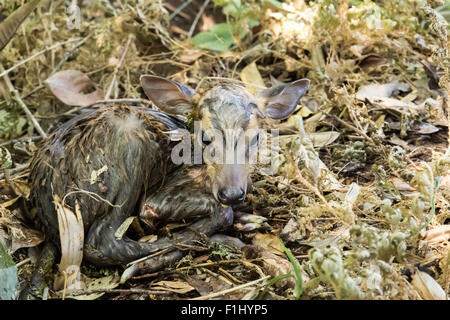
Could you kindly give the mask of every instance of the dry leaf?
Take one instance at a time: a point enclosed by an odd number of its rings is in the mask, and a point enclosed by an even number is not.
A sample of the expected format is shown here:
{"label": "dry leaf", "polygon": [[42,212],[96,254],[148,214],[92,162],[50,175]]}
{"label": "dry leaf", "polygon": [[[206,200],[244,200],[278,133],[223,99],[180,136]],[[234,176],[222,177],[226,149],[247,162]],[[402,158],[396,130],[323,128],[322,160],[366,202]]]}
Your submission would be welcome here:
{"label": "dry leaf", "polygon": [[[198,293],[202,296],[208,295],[212,293],[214,293],[214,289],[213,289],[211,284],[209,283],[210,281],[206,282],[204,279],[204,274],[198,275],[200,274],[198,274],[187,277],[187,281],[189,285],[193,286]],[[208,280],[210,279],[209,277]]]}
{"label": "dry leaf", "polygon": [[412,130],[416,133],[421,134],[432,134],[438,132],[440,129],[428,123],[422,122],[414,126]]}
{"label": "dry leaf", "polygon": [[357,199],[359,195],[361,190],[361,186],[360,186],[356,183],[351,183],[348,189],[344,199],[345,203],[346,203],[351,207],[353,206]]}
{"label": "dry leaf", "polygon": [[365,57],[359,62],[359,66],[366,71],[367,69],[376,67],[382,65],[386,64],[389,62],[387,60],[379,56],[374,55],[370,55]]}
{"label": "dry leaf", "polygon": [[[104,98],[104,94],[102,90],[96,87],[97,86],[88,76],[81,72],[76,70],[64,70],[56,73],[46,80],[45,81],[54,95],[65,104],[72,106],[88,106]],[[95,90],[89,93],[84,93],[87,89],[94,88]]]}
{"label": "dry leaf", "polygon": [[14,252],[21,248],[29,248],[34,247],[38,245],[44,241],[45,235],[40,231],[32,229],[28,229],[21,225],[15,225],[14,228],[21,230],[21,234],[15,232],[11,234],[11,251]]}
{"label": "dry leaf", "polygon": [[279,80],[271,75],[270,76],[270,82],[272,87],[280,86],[285,84],[284,82]]}
{"label": "dry leaf", "polygon": [[351,47],[350,45],[350,50],[353,54],[359,58],[363,58],[362,57],[363,52],[366,47],[365,45],[352,45]]}
{"label": "dry leaf", "polygon": [[310,133],[309,136],[314,146],[320,148],[328,145],[334,142],[340,135],[340,132],[330,131],[328,132],[322,132]]}
{"label": "dry leaf", "polygon": [[[276,277],[281,275],[290,274],[295,275],[295,272],[291,263],[286,258],[278,256],[271,252],[259,246],[253,246],[245,246],[243,249],[244,254],[246,259],[262,259],[258,262],[267,273],[273,277]],[[291,288],[295,288],[296,284],[295,278],[289,277],[276,282],[275,286],[282,289]],[[305,281],[310,280],[306,273],[302,272],[302,280]]]}
{"label": "dry leaf", "polygon": [[155,242],[158,238],[158,236],[156,235],[149,235],[145,236],[139,239],[139,242],[145,242],[150,243]]}
{"label": "dry leaf", "polygon": [[[219,278],[211,276],[212,277],[206,277],[206,274],[198,274],[191,276],[187,277],[187,281],[189,285],[193,286],[198,293],[202,296],[208,295],[216,292],[220,292],[231,287],[228,283]],[[217,299],[230,299],[228,295],[223,295]],[[236,292],[240,295],[238,299],[242,296],[242,292]]]}
{"label": "dry leaf", "polygon": [[61,249],[61,260],[59,266],[59,275],[56,277],[54,286],[55,290],[64,289],[64,283],[66,283],[68,289],[81,289],[83,285],[81,278],[80,266],[83,258],[84,228],[81,214],[78,203],[76,206],[76,214],[73,213],[68,207],[64,206],[61,200],[57,195],[53,195],[54,204],[58,215],[58,222],[60,235]]}
{"label": "dry leaf", "polygon": [[158,282],[153,284],[151,288],[153,290],[161,290],[173,292],[180,294],[184,294],[189,292],[195,290],[195,288],[187,283],[188,282],[178,281],[160,281]]}
{"label": "dry leaf", "polygon": [[391,96],[394,91],[400,91],[405,92],[409,90],[409,84],[405,83],[397,80],[387,84],[378,84],[366,85],[361,87],[356,94],[356,98],[360,100],[379,98],[387,98]]}
{"label": "dry leaf", "polygon": [[16,202],[20,197],[21,196],[17,196],[17,197],[5,202],[1,204],[0,203],[0,207],[5,208],[6,208],[10,206]]}
{"label": "dry leaf", "polygon": [[278,255],[284,256],[284,245],[282,241],[278,236],[270,234],[267,234],[257,233],[251,242],[255,245],[257,245],[266,249]]}
{"label": "dry leaf", "polygon": [[191,50],[183,50],[181,55],[179,57],[180,62],[182,62],[188,64],[197,61],[201,56],[205,54],[205,52],[201,50],[197,50],[193,49]]}
{"label": "dry leaf", "polygon": [[441,225],[433,228],[434,229],[429,230],[426,232],[425,241],[429,244],[448,241],[450,240],[450,225]]}
{"label": "dry leaf", "polygon": [[117,240],[121,240],[128,229],[129,227],[137,217],[135,216],[130,216],[132,217],[128,217],[117,229],[115,233],[115,236]]}
{"label": "dry leaf", "polygon": [[440,88],[439,84],[440,78],[437,72],[437,71],[436,67],[425,62],[421,62],[424,67],[424,68],[426,74],[429,79],[428,85],[431,90],[436,90]]}
{"label": "dry leaf", "polygon": [[399,145],[400,146],[404,149],[407,149],[408,147],[408,143],[403,140],[399,138],[394,134],[389,140],[389,142],[395,145]]}
{"label": "dry leaf", "polygon": [[446,296],[445,292],[439,284],[428,274],[417,269],[416,269],[413,277],[412,284],[414,288],[418,291],[421,297],[425,300],[445,300]]}
{"label": "dry leaf", "polygon": [[301,239],[302,237],[300,226],[297,220],[293,218],[291,218],[281,231],[280,236],[283,240],[287,242],[294,241]]}
{"label": "dry leaf", "polygon": [[286,71],[291,72],[297,71],[301,67],[301,63],[295,59],[290,56],[286,54],[287,55],[283,55],[284,60],[286,68]]}
{"label": "dry leaf", "polygon": [[14,190],[17,195],[26,199],[28,199],[30,192],[30,187],[29,183],[21,179],[14,179],[14,180],[10,182],[14,184]]}
{"label": "dry leaf", "polygon": [[33,0],[21,6],[16,10],[11,13],[7,18],[1,21],[0,26],[0,51],[5,47],[16,33],[19,27],[27,17],[39,4],[40,0]]}
{"label": "dry leaf", "polygon": [[383,109],[393,110],[406,115],[409,115],[417,113],[421,114],[425,112],[424,105],[417,105],[412,103],[408,103],[397,99],[391,98],[376,98],[368,100],[376,107]]}
{"label": "dry leaf", "polygon": [[253,62],[248,65],[241,71],[240,76],[243,82],[246,83],[246,88],[253,94],[265,87],[264,81],[263,80],[258,70],[255,62]]}
{"label": "dry leaf", "polygon": [[321,123],[319,122],[326,118],[326,114],[323,112],[318,112],[310,117],[304,121],[304,128],[305,132],[310,133],[315,133],[317,126]]}
{"label": "dry leaf", "polygon": [[202,20],[199,26],[200,31],[206,31],[213,27],[214,24],[216,24],[216,21],[215,21],[213,16],[208,16],[204,14],[202,16]]}
{"label": "dry leaf", "polygon": [[321,249],[330,246],[337,246],[338,241],[345,239],[349,237],[349,229],[350,228],[346,227],[332,234],[328,234],[326,235],[322,238],[319,237],[306,240],[299,241],[300,244],[307,245],[312,247]]}
{"label": "dry leaf", "polygon": [[297,115],[298,115],[304,118],[307,117],[313,113],[310,109],[310,108],[304,106],[303,107],[302,106],[298,112],[297,111]]}
{"label": "dry leaf", "polygon": [[398,191],[406,191],[411,192],[416,191],[416,189],[405,182],[402,179],[394,177],[391,179],[395,187],[396,187]]}

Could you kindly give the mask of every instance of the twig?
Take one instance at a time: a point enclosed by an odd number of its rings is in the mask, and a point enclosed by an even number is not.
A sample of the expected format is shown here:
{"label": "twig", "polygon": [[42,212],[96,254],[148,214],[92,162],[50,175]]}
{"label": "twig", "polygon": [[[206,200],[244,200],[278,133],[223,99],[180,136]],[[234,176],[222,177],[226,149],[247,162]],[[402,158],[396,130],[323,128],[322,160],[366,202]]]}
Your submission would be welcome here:
{"label": "twig", "polygon": [[0,143],[0,147],[2,147],[8,145],[13,144],[17,142],[25,142],[30,140],[31,141],[36,141],[41,139],[43,137],[39,136],[32,136],[30,137],[26,136],[21,138],[15,139]]}
{"label": "twig", "polygon": [[45,139],[47,136],[47,135],[41,127],[36,119],[25,104],[21,98],[17,90],[15,89],[14,88],[13,95],[15,99],[19,104],[24,112],[25,112],[29,119],[32,123],[36,130],[37,130],[41,137]]}
{"label": "twig", "polygon": [[0,73],[0,77],[1,77],[8,74],[10,72],[20,66],[24,64],[38,56],[46,52],[63,45],[72,42],[73,42],[77,39],[71,39],[69,40],[64,42],[58,43],[50,47],[44,49],[35,54],[30,57],[23,60],[17,64],[10,68],[5,70]]}
{"label": "twig", "polygon": [[[8,170],[8,174],[11,175],[26,169],[31,165],[28,163],[24,163],[26,164],[20,164],[15,167],[16,168],[10,169]],[[0,173],[0,180],[4,178],[5,175],[2,173]]]}
{"label": "twig", "polygon": [[114,207],[119,207],[119,208],[123,206],[123,203],[119,205],[115,205],[110,202],[106,199],[97,194],[98,193],[87,191],[88,190],[77,189],[79,190],[72,191],[65,194],[62,200],[62,204],[64,207],[65,203],[65,199],[69,196],[73,194],[79,193],[83,193],[86,194],[96,201],[102,201],[108,204],[109,206]]}
{"label": "twig", "polygon": [[238,279],[232,275],[227,271],[224,269],[220,267],[219,266],[218,270],[229,278],[236,283],[242,283],[244,282]]}
{"label": "twig", "polygon": [[171,25],[171,27],[170,27],[172,32],[187,36],[188,34],[188,32],[175,25]]}
{"label": "twig", "polygon": [[117,75],[119,71],[122,66],[124,60],[129,48],[130,43],[133,38],[133,36],[134,35],[130,34],[124,50],[122,54],[121,58],[114,72],[114,75],[109,87],[105,96],[105,100],[108,100],[110,97],[114,86],[116,81]]}
{"label": "twig", "polygon": [[65,52],[64,56],[53,70],[51,74],[52,75],[59,71],[65,62],[67,62],[73,55],[76,49],[77,49],[83,45],[88,39],[92,37],[93,33],[91,33],[80,41],[81,42],[76,43],[73,48],[72,47],[69,51]]}
{"label": "twig", "polygon": [[[119,293],[131,294],[135,293],[152,294],[169,294],[171,293],[166,291],[162,291],[143,289],[94,289],[90,290],[80,290],[72,291],[67,293],[67,297],[78,296],[83,295],[87,295],[99,293]],[[63,294],[59,293],[58,293],[58,297],[59,297]]]}
{"label": "twig", "polygon": [[[132,277],[133,280],[148,278],[156,276],[160,274],[167,274],[174,273],[178,272],[182,270],[187,270],[202,267],[216,265],[234,263],[242,263],[242,259],[229,259],[231,260],[226,260],[211,262],[204,263],[183,267],[177,268],[172,270],[161,272],[156,272],[142,275],[138,276]],[[262,258],[257,258],[255,259],[250,259],[245,261],[260,261],[261,259]]]}
{"label": "twig", "polygon": [[267,280],[271,276],[265,276],[265,277],[255,280],[245,284],[239,285],[235,287],[228,289],[215,293],[195,298],[191,299],[192,300],[205,300],[221,296],[225,294],[240,290],[241,289],[254,285],[263,281]]}
{"label": "twig", "polygon": [[[175,10],[172,14],[169,15],[169,20],[171,20],[176,16],[181,13],[182,10],[192,2],[192,0],[188,0],[185,2],[177,8]],[[191,18],[188,16],[187,18],[186,16],[184,17],[188,19]],[[167,6],[170,4],[168,3],[164,4]]]}
{"label": "twig", "polygon": [[206,268],[201,268],[202,271],[209,274],[214,277],[219,279],[223,281],[229,285],[232,286],[233,284],[232,282],[223,276],[216,273]]}
{"label": "twig", "polygon": [[192,24],[188,34],[188,38],[191,38],[199,20],[201,16],[205,10],[210,1],[211,0],[206,0],[200,9],[195,18]]}
{"label": "twig", "polygon": [[334,115],[332,117],[341,124],[354,131],[361,135],[363,138],[370,142],[370,143],[375,145],[375,143],[373,140],[373,139],[368,136],[362,131],[350,124],[349,124],[338,117]]}
{"label": "twig", "polygon": [[[231,260],[226,260],[211,262],[202,263],[194,265],[183,267],[178,268],[173,271],[176,271],[186,270],[190,269],[202,267],[214,265],[226,264],[231,263],[240,263],[243,261],[240,259],[229,259]],[[251,259],[245,260],[248,262],[258,261],[262,260],[259,258],[255,258],[257,259]]]}
{"label": "twig", "polygon": [[[67,62],[70,57],[72,57],[76,49],[77,49],[87,41],[93,34],[90,34],[78,43],[70,50],[64,54],[64,56],[58,64],[52,71],[50,75],[52,75],[59,71],[61,69],[65,62]],[[31,91],[28,93],[21,96],[21,99],[25,99],[27,98],[36,92],[44,88],[46,86],[45,85],[41,83]]]}
{"label": "twig", "polygon": [[126,266],[128,267],[140,262],[144,261],[148,259],[162,254],[168,251],[169,249],[167,248],[162,250],[161,250],[157,252],[144,257],[133,261],[128,263]]}
{"label": "twig", "polygon": [[17,263],[16,266],[18,268],[30,262],[31,262],[32,259],[30,258],[31,257],[27,258]]}

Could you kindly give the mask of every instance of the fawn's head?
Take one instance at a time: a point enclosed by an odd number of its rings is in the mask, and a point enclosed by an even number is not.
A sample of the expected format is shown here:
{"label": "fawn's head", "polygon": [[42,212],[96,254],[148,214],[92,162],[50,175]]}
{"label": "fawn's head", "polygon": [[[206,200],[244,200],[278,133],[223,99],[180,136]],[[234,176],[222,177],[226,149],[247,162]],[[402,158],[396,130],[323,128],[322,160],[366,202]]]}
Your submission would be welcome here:
{"label": "fawn's head", "polygon": [[306,92],[309,86],[309,79],[302,79],[286,84],[262,90],[253,95],[242,86],[225,83],[214,86],[199,97],[194,98],[194,90],[175,81],[159,77],[146,75],[141,77],[141,84],[146,94],[151,101],[162,110],[171,114],[184,114],[191,113],[194,119],[201,125],[202,135],[202,141],[205,146],[203,157],[207,167],[206,171],[211,181],[212,192],[217,200],[226,205],[235,204],[244,200],[246,195],[248,177],[251,172],[252,168],[248,160],[256,154],[260,140],[259,135],[259,120],[265,118],[284,119],[293,113],[300,99]]}

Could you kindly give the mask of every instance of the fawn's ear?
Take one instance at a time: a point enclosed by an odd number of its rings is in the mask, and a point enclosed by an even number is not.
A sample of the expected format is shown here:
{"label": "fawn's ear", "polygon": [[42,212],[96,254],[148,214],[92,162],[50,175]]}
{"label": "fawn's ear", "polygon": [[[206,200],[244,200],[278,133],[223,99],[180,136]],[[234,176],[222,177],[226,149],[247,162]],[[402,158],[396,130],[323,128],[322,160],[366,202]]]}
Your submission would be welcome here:
{"label": "fawn's ear", "polygon": [[301,97],[305,94],[309,87],[310,81],[307,79],[301,79],[293,82],[263,90],[257,93],[257,97],[260,102],[259,107],[260,111],[267,117],[274,119],[284,119],[293,113]]}
{"label": "fawn's ear", "polygon": [[148,75],[143,75],[140,79],[141,84],[146,95],[155,105],[163,111],[172,114],[185,114],[190,112],[194,109],[190,98],[194,95],[194,90],[175,81],[156,76]]}

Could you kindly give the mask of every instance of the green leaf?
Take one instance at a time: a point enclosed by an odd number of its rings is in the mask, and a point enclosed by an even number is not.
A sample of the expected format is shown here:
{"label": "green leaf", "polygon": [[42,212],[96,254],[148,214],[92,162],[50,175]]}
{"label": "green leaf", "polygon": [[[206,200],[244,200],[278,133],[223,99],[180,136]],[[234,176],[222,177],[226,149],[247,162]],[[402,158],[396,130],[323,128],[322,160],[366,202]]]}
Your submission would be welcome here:
{"label": "green leaf", "polygon": [[33,11],[35,7],[39,4],[40,0],[32,0],[21,7],[8,16],[5,20],[0,23],[0,51],[5,47],[14,35],[19,27],[29,14]]}
{"label": "green leaf", "polygon": [[291,252],[288,248],[284,247],[285,254],[287,255],[293,267],[295,273],[296,283],[296,290],[294,294],[295,298],[299,299],[303,292],[302,279],[302,275],[300,267],[297,261],[294,257]]}
{"label": "green leaf", "polygon": [[229,15],[235,18],[239,18],[243,13],[243,9],[241,6],[237,6],[235,3],[231,3],[223,7],[222,11],[225,15]]}
{"label": "green leaf", "polygon": [[290,277],[294,277],[295,279],[295,276],[289,273],[287,274],[283,274],[275,277],[267,281],[267,286],[271,286],[276,284],[278,282],[282,280]]}
{"label": "green leaf", "polygon": [[2,245],[0,242],[0,300],[11,300],[15,298],[18,286],[18,278],[17,267],[13,260]]}
{"label": "green leaf", "polygon": [[215,24],[210,30],[198,33],[197,35],[189,40],[198,48],[218,51],[224,51],[228,49],[232,45],[235,43],[233,36],[233,31],[231,25],[227,23],[222,23],[218,24]]}
{"label": "green leaf", "polygon": [[274,7],[279,9],[283,9],[282,3],[276,0],[266,0],[268,3]]}
{"label": "green leaf", "polygon": [[242,15],[245,8],[242,4],[240,0],[213,0],[215,5],[217,6],[221,6],[222,7],[222,11],[225,15],[229,15],[235,18],[237,18],[241,16]]}
{"label": "green leaf", "polygon": [[260,24],[258,20],[257,19],[249,18],[248,24],[250,29],[251,28],[258,26]]}

